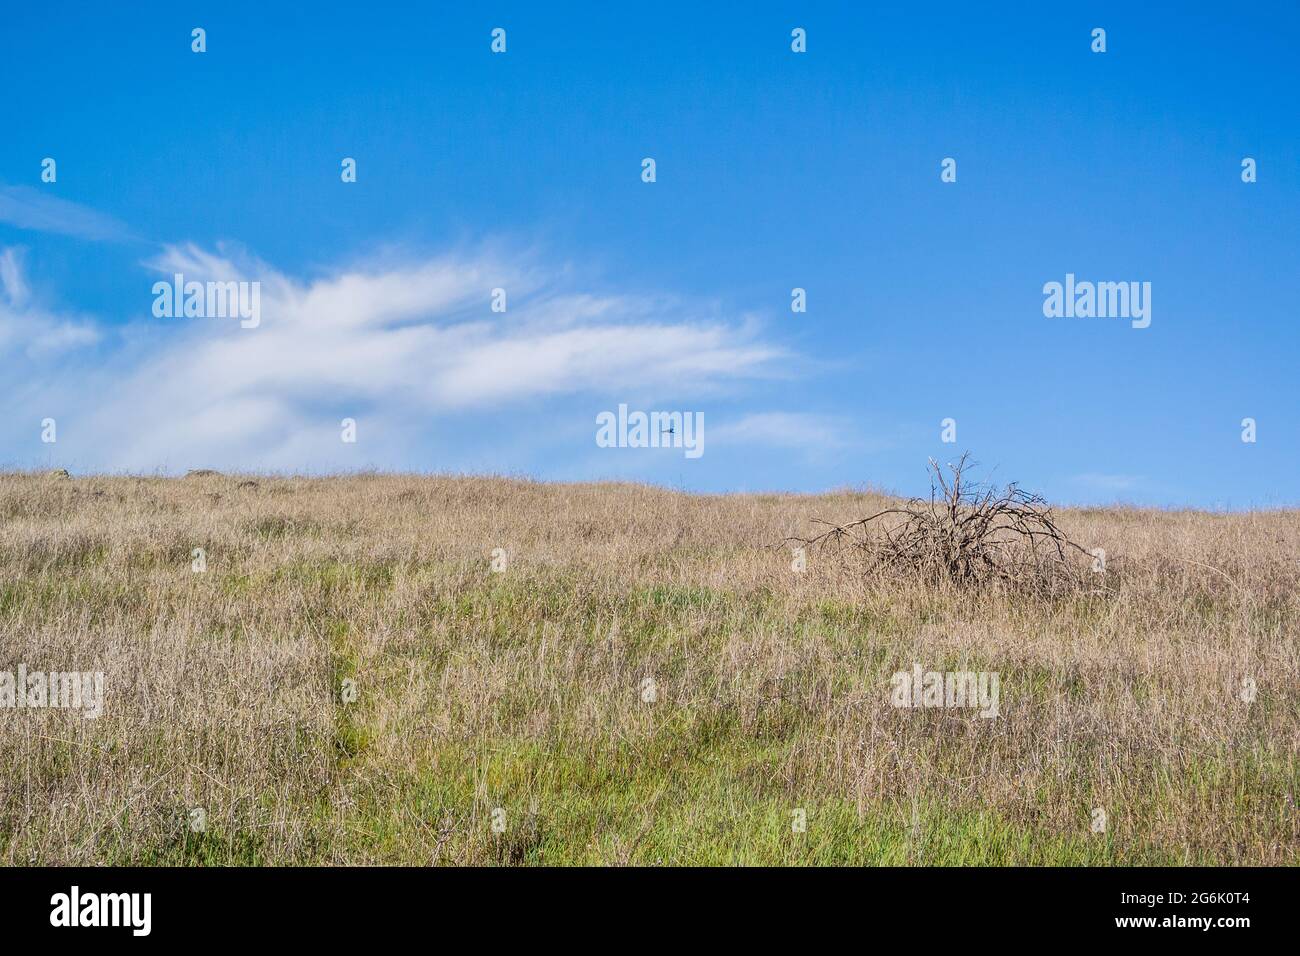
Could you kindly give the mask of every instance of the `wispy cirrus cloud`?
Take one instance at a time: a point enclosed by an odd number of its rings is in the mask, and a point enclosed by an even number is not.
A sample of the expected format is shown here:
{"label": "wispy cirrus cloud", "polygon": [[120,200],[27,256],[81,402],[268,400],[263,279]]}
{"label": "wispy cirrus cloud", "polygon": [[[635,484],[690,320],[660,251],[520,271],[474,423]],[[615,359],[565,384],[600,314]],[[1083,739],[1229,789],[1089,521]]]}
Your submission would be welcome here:
{"label": "wispy cirrus cloud", "polygon": [[[577,288],[570,269],[545,269],[537,262],[481,253],[403,259],[393,255],[362,266],[330,270],[311,278],[290,276],[233,247],[169,246],[145,264],[162,280],[260,282],[261,323],[245,330],[235,318],[150,318],[152,279],[141,279],[141,300],[122,309],[142,317],[125,327],[100,326],[95,333],[111,338],[76,362],[64,360],[46,369],[27,368],[26,405],[58,407],[77,419],[77,463],[93,469],[176,469],[199,466],[312,470],[364,464],[403,468],[412,464],[411,442],[432,420],[485,410],[508,422],[510,410],[529,411],[542,401],[587,395],[699,396],[779,373],[789,353],[764,339],[757,323],[666,297],[593,293]],[[367,438],[363,459],[339,443],[340,414],[358,418]],[[490,311],[491,289],[507,290],[507,312]]]}
{"label": "wispy cirrus cloud", "polygon": [[0,221],[21,229],[61,234],[95,241],[127,241],[136,238],[127,226],[112,217],[80,204],[60,198],[42,190],[30,187],[0,184]]}
{"label": "wispy cirrus cloud", "polygon": [[717,426],[711,436],[714,443],[725,444],[767,445],[782,448],[828,450],[844,447],[848,443],[849,423],[838,417],[798,412],[762,412],[746,415],[736,421]]}
{"label": "wispy cirrus cloud", "polygon": [[21,361],[50,356],[93,344],[101,337],[92,322],[81,317],[60,314],[35,302],[25,275],[22,250],[12,247],[0,248],[0,362],[7,353],[18,356]]}

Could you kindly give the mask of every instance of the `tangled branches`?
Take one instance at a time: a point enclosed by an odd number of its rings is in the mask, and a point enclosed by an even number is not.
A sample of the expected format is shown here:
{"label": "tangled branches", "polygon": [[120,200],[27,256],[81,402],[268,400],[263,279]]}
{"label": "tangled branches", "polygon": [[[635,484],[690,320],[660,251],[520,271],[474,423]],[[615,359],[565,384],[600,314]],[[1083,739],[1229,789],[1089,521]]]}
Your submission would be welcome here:
{"label": "tangled branches", "polygon": [[949,582],[961,586],[980,586],[994,583],[1047,595],[1082,588],[1090,576],[1092,555],[1060,530],[1044,498],[1020,489],[1013,483],[1000,490],[991,485],[971,482],[965,474],[971,463],[967,452],[954,464],[949,464],[950,476],[931,458],[931,492],[929,498],[913,498],[903,506],[890,508],[846,525],[832,527],[816,537],[791,539],[807,546],[847,547],[860,551],[879,569],[917,573],[930,582]]}

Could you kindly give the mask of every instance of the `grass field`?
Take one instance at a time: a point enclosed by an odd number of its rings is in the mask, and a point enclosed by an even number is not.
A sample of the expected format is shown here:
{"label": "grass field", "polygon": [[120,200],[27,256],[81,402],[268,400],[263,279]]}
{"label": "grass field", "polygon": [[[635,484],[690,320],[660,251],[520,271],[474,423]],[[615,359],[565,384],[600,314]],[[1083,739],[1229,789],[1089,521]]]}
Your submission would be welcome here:
{"label": "grass field", "polygon": [[[96,720],[58,709],[0,709],[0,859],[6,863],[317,864],[1292,864],[1300,860],[1300,511],[1215,514],[1111,508],[1061,511],[1060,523],[1079,543],[1108,552],[1107,591],[1054,599],[935,587],[898,575],[871,575],[831,553],[809,552],[807,572],[794,573],[785,536],[809,534],[814,518],[849,521],[882,505],[879,494],[695,496],[628,484],[555,485],[503,479],[363,476],[314,479],[208,476],[181,479],[0,474],[0,670],[103,671],[104,711]],[[890,675],[914,667],[998,672],[1000,713],[891,707]],[[206,571],[192,570],[194,548],[205,549]]]}

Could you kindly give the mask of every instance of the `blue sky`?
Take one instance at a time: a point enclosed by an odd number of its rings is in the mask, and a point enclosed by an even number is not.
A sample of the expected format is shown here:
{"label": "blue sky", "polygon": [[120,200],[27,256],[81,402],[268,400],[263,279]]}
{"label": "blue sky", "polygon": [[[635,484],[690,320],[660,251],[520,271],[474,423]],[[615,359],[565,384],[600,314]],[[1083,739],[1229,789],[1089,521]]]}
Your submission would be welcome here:
{"label": "blue sky", "polygon": [[[0,32],[0,374],[0,465],[102,471],[393,469],[650,481],[704,491],[823,489],[871,484],[909,493],[925,491],[924,461],[969,449],[995,479],[1018,480],[1055,500],[1236,508],[1300,502],[1297,293],[1300,240],[1300,84],[1295,67],[1300,7],[1268,2],[1226,15],[1221,5],[1147,4],[864,5],[860,4],[368,4],[311,8],[225,2],[140,4],[89,11],[76,4],[18,5]],[[152,284],[179,271],[194,279],[260,281],[262,324],[249,330],[226,318],[154,318]],[[679,449],[597,448],[595,416],[618,407],[703,412],[706,453],[688,460]],[[1070,272],[1081,280],[1151,282],[1151,327],[1138,330],[1121,318],[1045,318],[1042,286]],[[357,442],[340,442],[341,418],[357,420]],[[793,287],[807,289],[807,313],[790,311]],[[1257,160],[1258,182],[1242,183],[1242,158]],[[342,158],[356,158],[357,182],[341,182]],[[506,289],[507,312],[490,311],[491,289]],[[957,160],[957,182],[940,182],[943,158]],[[807,30],[807,53],[791,52],[793,28]],[[191,52],[192,28],[206,29],[207,52]],[[506,53],[489,50],[494,27],[506,29]],[[942,419],[956,420],[957,443],[941,442]],[[1093,27],[1106,29],[1106,53],[1091,52]],[[656,182],[641,181],[642,158],[656,159]],[[41,182],[43,158],[56,159],[57,181]],[[42,442],[43,419],[56,420],[57,442]],[[1256,419],[1257,441],[1241,441],[1245,417]]]}

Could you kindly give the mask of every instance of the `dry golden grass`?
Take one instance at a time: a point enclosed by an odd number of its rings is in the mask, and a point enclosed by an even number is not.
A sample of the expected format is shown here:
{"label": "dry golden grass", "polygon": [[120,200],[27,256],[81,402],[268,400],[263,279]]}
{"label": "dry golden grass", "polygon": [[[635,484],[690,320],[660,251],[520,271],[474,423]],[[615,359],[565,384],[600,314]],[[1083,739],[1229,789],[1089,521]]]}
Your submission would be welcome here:
{"label": "dry golden grass", "polygon": [[[364,476],[309,479],[211,475],[181,479],[0,474],[0,667],[105,672],[105,714],[94,721],[60,710],[0,710],[0,859],[11,864],[128,863],[1297,863],[1300,741],[1300,512],[1216,514],[1118,509],[1063,510],[1059,524],[1081,544],[1107,550],[1109,593],[1048,601],[1006,593],[933,588],[897,575],[866,577],[850,561],[811,551],[807,573],[792,573],[785,537],[810,534],[814,516],[843,524],[884,504],[878,494],[693,496],[629,484],[551,485],[503,479]],[[889,675],[913,667],[998,671],[1002,712],[988,720],[969,710],[901,710],[889,705]],[[191,572],[193,548],[206,549],[207,572]],[[1093,807],[1107,811],[1106,832],[1091,832]],[[203,833],[189,827],[193,807],[208,815]],[[342,701],[343,680],[356,681],[358,700]],[[493,548],[508,555],[504,572],[491,570]],[[1240,699],[1245,677],[1258,686],[1253,703]],[[806,811],[807,832],[792,832],[795,810]],[[643,701],[644,680],[653,679],[658,698]]]}

